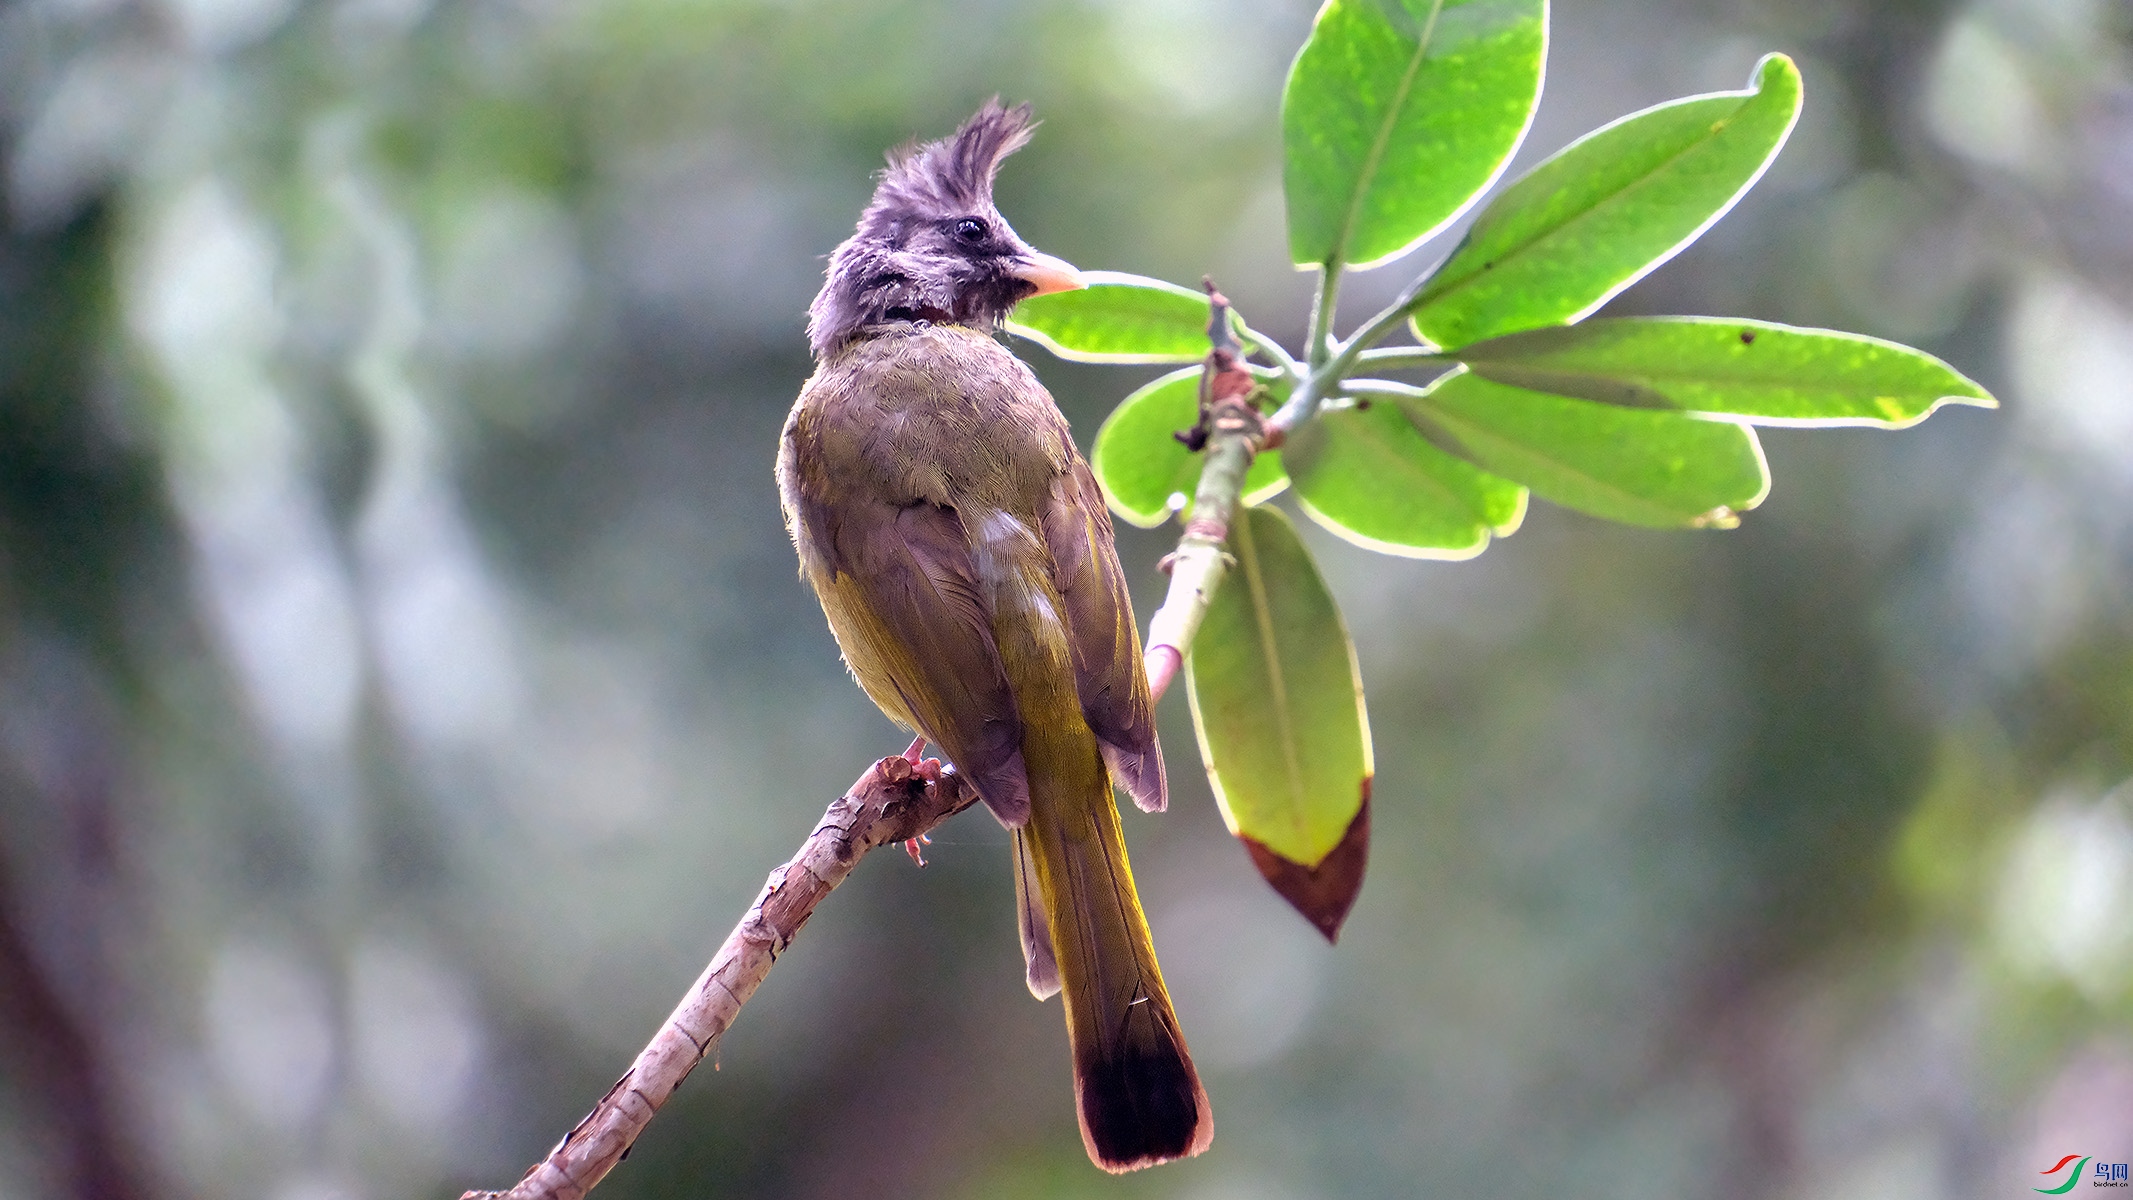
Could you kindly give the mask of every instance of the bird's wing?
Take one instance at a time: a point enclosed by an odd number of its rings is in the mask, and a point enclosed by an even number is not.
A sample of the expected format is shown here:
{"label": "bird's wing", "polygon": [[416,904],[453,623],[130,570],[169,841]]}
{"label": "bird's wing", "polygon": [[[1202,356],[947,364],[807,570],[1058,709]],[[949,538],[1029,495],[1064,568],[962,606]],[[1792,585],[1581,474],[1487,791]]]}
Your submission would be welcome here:
{"label": "bird's wing", "polygon": [[1055,479],[1040,518],[1073,658],[1079,701],[1116,782],[1146,811],[1160,811],[1167,805],[1167,786],[1133,611],[1116,553],[1112,524],[1098,485],[1087,463],[1075,454],[1068,470]]}
{"label": "bird's wing", "polygon": [[899,506],[851,496],[833,508],[801,492],[799,522],[807,537],[802,553],[850,669],[884,711],[905,721],[942,749],[1002,822],[1017,827],[1029,818],[1029,790],[1021,746],[1022,726],[993,639],[990,616],[977,588],[968,540],[956,510],[928,503]]}

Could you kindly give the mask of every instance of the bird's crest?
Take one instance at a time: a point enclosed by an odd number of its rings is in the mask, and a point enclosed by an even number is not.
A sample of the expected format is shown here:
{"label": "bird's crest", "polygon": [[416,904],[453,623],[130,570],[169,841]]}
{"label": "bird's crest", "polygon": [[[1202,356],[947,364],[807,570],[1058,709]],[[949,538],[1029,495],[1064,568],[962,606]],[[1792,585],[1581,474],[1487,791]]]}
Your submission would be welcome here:
{"label": "bird's crest", "polygon": [[1028,143],[1036,124],[1028,104],[1005,107],[995,96],[948,138],[922,144],[912,143],[889,153],[889,166],[880,174],[875,194],[860,222],[861,235],[894,238],[895,226],[908,218],[939,218],[983,210],[991,205],[993,181],[1002,159]]}
{"label": "bird's crest", "polygon": [[[996,97],[986,103],[950,137],[893,151],[854,233],[832,253],[824,287],[809,308],[809,343],[818,360],[867,323],[882,321],[901,311],[905,318],[948,319],[989,328],[1033,288],[1011,266],[1037,253],[1019,240],[993,207],[992,184],[1002,159],[1027,143],[1035,126],[1028,104],[1005,108]],[[978,218],[982,244],[959,241],[951,229],[966,217]]]}

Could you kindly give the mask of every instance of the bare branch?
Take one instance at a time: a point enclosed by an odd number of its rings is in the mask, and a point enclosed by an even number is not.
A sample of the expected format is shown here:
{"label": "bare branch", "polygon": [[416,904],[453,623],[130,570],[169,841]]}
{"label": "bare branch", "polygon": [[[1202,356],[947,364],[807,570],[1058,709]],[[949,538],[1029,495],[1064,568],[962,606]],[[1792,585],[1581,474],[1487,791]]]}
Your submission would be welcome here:
{"label": "bare branch", "polygon": [[1193,432],[1193,440],[1204,440],[1205,459],[1190,514],[1176,550],[1163,561],[1171,582],[1163,604],[1151,619],[1143,658],[1153,696],[1159,699],[1175,678],[1215,592],[1227,571],[1229,559],[1222,549],[1242,493],[1244,479],[1257,452],[1278,442],[1278,431],[1269,429],[1254,403],[1255,379],[1241,360],[1228,316],[1229,303],[1210,281],[1206,283],[1213,309],[1209,329],[1211,348],[1203,374],[1200,423]]}
{"label": "bare branch", "polygon": [[694,985],[626,1073],[550,1153],[507,1192],[466,1192],[461,1200],[580,1200],[620,1161],[658,1110],[702,1060],[708,1056],[818,904],[843,881],[863,855],[879,847],[915,839],[977,800],[976,792],[959,775],[931,760],[916,764],[901,755],[878,760],[828,811],[792,859],[771,873],[762,892]]}

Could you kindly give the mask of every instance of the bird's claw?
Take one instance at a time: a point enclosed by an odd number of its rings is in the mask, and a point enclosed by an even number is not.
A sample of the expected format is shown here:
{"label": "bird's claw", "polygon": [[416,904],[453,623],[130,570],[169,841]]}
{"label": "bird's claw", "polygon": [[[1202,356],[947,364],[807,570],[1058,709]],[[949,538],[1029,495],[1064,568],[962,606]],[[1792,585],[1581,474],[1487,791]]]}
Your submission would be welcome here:
{"label": "bird's claw", "polygon": [[[921,757],[927,740],[923,735],[914,740],[904,753],[882,759],[875,766],[885,782],[894,785],[916,783],[929,787],[938,785],[944,780],[946,769],[940,759]],[[905,851],[919,867],[927,865],[920,847],[930,843],[930,837],[922,834],[915,838],[904,841]],[[884,799],[884,813],[889,802]]]}
{"label": "bird's claw", "polygon": [[939,759],[922,757],[928,739],[922,735],[914,740],[900,758],[908,765],[908,773],[896,775],[895,781],[900,782],[904,779],[914,777],[927,784],[936,783],[942,778],[943,766]]}
{"label": "bird's claw", "polygon": [[945,768],[939,759],[920,757],[925,742],[923,738],[914,742],[905,753],[880,759],[875,767],[888,783],[902,783],[915,778],[923,783],[930,784],[940,782]]}

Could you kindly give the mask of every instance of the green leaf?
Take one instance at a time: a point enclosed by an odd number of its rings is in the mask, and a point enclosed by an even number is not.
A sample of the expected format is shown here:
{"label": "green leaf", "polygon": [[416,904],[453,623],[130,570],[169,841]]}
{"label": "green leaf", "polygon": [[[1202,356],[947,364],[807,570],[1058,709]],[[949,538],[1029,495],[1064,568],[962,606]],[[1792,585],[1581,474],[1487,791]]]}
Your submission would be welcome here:
{"label": "green leaf", "polygon": [[1341,841],[1366,798],[1374,764],[1355,652],[1333,600],[1289,520],[1273,507],[1241,510],[1228,543],[1237,565],[1214,595],[1187,662],[1188,691],[1200,748],[1222,814],[1231,831],[1305,867],[1317,866]]}
{"label": "green leaf", "polygon": [[1377,551],[1407,557],[1461,559],[1479,555],[1493,535],[1508,535],[1523,520],[1527,489],[1480,470],[1425,440],[1396,402],[1363,399],[1352,408],[1330,410],[1299,428],[1282,447],[1303,510],[1316,522],[1349,541]]}
{"label": "green leaf", "polygon": [[1522,140],[1538,102],[1546,42],[1546,0],[1327,0],[1291,70],[1283,95],[1284,180],[1291,256],[1298,265],[1371,266],[1397,257],[1448,224],[1491,184]]}
{"label": "green leaf", "polygon": [[1446,432],[1464,453],[1487,470],[1527,485],[1542,498],[1604,518],[1638,525],[1728,527],[1738,523],[1736,513],[1759,504],[1768,491],[1768,473],[1754,432],[1742,425],[1656,409],[1624,408],[1516,388],[1459,370],[1421,394],[1399,401],[1411,415]]}
{"label": "green leaf", "polygon": [[1156,279],[1118,272],[1084,271],[1085,289],[1036,296],[1021,302],[1004,322],[1009,331],[1038,342],[1060,357],[1078,361],[1116,363],[1198,362],[1208,354],[1211,308],[1206,294]]}
{"label": "green leaf", "polygon": [[[1171,435],[1196,424],[1201,367],[1190,367],[1166,374],[1128,396],[1101,425],[1092,447],[1091,464],[1114,514],[1143,529],[1158,526],[1188,503],[1196,490],[1204,455],[1189,450]],[[1257,504],[1279,493],[1289,484],[1278,450],[1258,454],[1245,479],[1244,503]]]}
{"label": "green leaf", "polygon": [[1724,214],[1767,168],[1795,124],[1801,101],[1801,79],[1790,58],[1773,53],[1759,63],[1752,90],[1686,98],[1632,114],[1589,134],[1545,161],[1504,191],[1482,212],[1456,251],[1419,294],[1412,318],[1420,336],[1440,346],[1459,347],[1504,333],[1578,320],[1681,250]]}
{"label": "green leaf", "polygon": [[1758,424],[1810,426],[1869,425],[1895,429],[1917,423],[1945,403],[1997,407],[1990,393],[1937,358],[1901,345],[1860,335],[1741,320],[1666,317],[1587,320],[1577,325],[1519,333],[1478,343],[1458,352],[1475,374],[1507,384],[1603,402],[1736,415]]}

